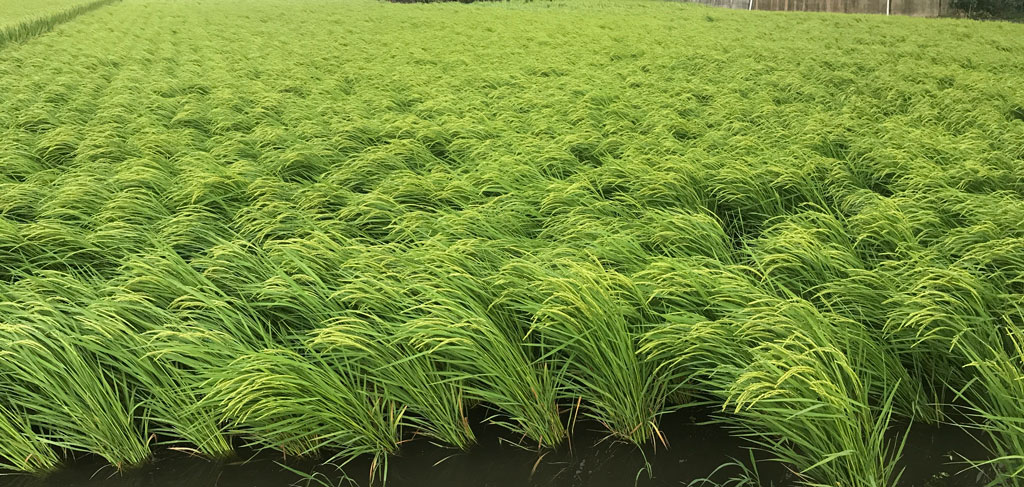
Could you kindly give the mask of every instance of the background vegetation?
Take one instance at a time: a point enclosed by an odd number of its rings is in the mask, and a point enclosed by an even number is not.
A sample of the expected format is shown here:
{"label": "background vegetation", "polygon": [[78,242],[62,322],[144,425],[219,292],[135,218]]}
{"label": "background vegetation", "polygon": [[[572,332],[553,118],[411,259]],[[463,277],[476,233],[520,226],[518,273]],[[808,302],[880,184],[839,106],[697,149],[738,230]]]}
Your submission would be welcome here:
{"label": "background vegetation", "polygon": [[7,43],[23,41],[29,38],[49,31],[57,25],[84,13],[119,0],[36,0],[32,1],[14,0],[0,0],[0,47]]}
{"label": "background vegetation", "polygon": [[1024,19],[1024,1],[1018,0],[954,0],[953,6],[971,17],[980,18],[1000,18],[1019,21]]}
{"label": "background vegetation", "polygon": [[8,24],[23,20],[27,18],[40,16],[71,7],[85,2],[78,0],[36,0],[29,2],[18,0],[2,0],[0,3],[0,24]]}

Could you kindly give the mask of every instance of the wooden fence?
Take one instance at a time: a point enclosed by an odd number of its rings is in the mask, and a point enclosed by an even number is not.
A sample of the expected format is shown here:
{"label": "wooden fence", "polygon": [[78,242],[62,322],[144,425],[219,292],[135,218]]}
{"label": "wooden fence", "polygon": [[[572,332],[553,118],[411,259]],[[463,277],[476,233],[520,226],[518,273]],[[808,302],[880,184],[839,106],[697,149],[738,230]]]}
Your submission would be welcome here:
{"label": "wooden fence", "polygon": [[949,0],[693,0],[699,3],[710,5],[738,9],[748,9],[780,11],[806,11],[829,12],[886,14],[888,6],[889,14],[931,17],[946,16],[954,14]]}

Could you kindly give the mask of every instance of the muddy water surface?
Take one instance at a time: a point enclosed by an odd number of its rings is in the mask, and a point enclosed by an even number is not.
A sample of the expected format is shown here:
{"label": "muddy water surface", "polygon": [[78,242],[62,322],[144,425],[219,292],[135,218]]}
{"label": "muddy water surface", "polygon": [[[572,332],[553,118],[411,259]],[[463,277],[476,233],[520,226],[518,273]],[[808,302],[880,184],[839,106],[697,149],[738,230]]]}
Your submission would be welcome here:
{"label": "muddy water surface", "polygon": [[[436,446],[421,438],[405,444],[399,456],[389,460],[388,487],[589,487],[684,486],[696,479],[708,476],[731,458],[750,459],[744,440],[736,439],[720,426],[701,424],[706,419],[681,412],[665,417],[662,425],[671,445],[645,451],[607,439],[596,425],[578,424],[571,443],[560,450],[537,453],[514,445],[517,439],[498,428],[479,425],[476,429],[479,443],[470,452],[459,452]],[[343,471],[320,465],[314,460],[283,459],[277,454],[248,452],[243,449],[235,459],[210,461],[171,451],[159,452],[152,463],[130,472],[116,473],[93,455],[82,457],[47,477],[15,476],[0,477],[0,487],[255,487],[367,485],[368,461],[350,463]],[[905,471],[901,485],[911,487],[978,487],[984,482],[975,471],[961,472],[960,455],[983,457],[983,451],[975,441],[956,427],[915,426],[905,448],[903,463]],[[763,485],[786,486],[795,484],[793,475],[776,463],[761,461],[758,467]],[[719,482],[738,472],[734,469],[719,470]],[[288,468],[315,474],[315,480],[304,479]]]}

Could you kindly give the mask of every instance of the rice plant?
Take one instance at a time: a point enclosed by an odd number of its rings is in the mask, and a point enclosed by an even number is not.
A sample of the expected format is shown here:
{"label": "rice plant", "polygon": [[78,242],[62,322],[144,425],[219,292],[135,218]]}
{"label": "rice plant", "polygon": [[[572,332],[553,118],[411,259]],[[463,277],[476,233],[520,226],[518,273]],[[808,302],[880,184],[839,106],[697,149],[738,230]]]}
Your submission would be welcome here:
{"label": "rice plant", "polygon": [[0,467],[6,470],[29,472],[44,472],[54,468],[59,464],[60,459],[54,450],[39,434],[34,431],[25,411],[15,406],[0,405],[0,433],[3,439],[3,447],[0,451]]}

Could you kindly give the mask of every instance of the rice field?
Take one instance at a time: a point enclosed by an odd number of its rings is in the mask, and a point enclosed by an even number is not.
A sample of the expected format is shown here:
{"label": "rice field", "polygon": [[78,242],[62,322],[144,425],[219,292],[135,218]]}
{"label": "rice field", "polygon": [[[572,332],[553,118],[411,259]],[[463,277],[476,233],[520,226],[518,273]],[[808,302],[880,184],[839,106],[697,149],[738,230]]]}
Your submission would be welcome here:
{"label": "rice field", "polygon": [[54,26],[67,21],[81,14],[119,0],[0,0],[0,47],[9,43],[22,41],[37,35],[50,31]]}
{"label": "rice field", "polygon": [[1024,25],[873,16],[729,11],[671,2],[578,0],[463,4],[394,4],[369,0],[122,0],[0,48],[0,470],[45,473],[85,452],[123,469],[141,465],[163,446],[221,458],[243,445],[338,463],[371,457],[370,477],[386,480],[388,459],[413,436],[463,450],[476,441],[469,411],[479,411],[530,449],[562,448],[579,420],[594,419],[616,440],[678,451],[702,446],[663,434],[662,416],[681,409],[715,408],[717,421],[793,471],[806,486],[896,487],[905,434],[913,425],[951,423],[970,430],[991,454],[970,460],[993,486],[1024,484]]}
{"label": "rice field", "polygon": [[78,4],[85,3],[78,0],[35,0],[26,2],[22,0],[0,0],[0,24],[5,25],[24,20],[29,18],[43,16],[58,11],[73,7]]}

